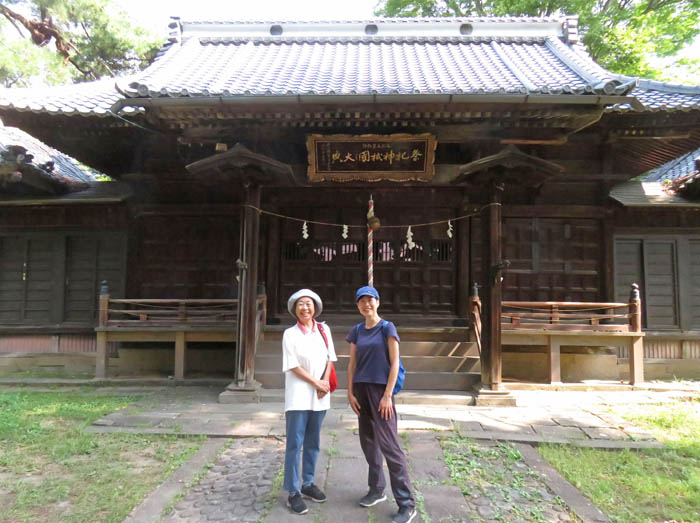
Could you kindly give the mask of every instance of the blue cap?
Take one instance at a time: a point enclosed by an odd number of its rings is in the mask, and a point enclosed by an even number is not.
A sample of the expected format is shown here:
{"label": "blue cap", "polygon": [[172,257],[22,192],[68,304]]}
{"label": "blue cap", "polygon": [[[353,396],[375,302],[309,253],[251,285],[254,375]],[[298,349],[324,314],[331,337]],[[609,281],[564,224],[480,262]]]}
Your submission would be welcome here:
{"label": "blue cap", "polygon": [[380,298],[378,291],[373,287],[369,286],[365,286],[360,288],[356,291],[355,301],[357,301],[364,296],[370,296],[376,298],[378,301]]}

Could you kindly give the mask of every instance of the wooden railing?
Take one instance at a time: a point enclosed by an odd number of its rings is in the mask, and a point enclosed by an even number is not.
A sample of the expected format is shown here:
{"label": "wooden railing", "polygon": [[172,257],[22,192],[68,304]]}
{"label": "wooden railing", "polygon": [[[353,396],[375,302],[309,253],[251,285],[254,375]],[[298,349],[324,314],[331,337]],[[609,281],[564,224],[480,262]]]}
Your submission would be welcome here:
{"label": "wooden railing", "polygon": [[222,322],[236,322],[237,317],[238,299],[115,299],[107,295],[100,295],[100,308],[99,325],[106,327],[146,327],[151,326],[156,328],[167,325],[184,324],[218,324]]}
{"label": "wooden railing", "polygon": [[641,332],[641,322],[639,322],[639,302],[635,300],[628,303],[572,302],[536,302],[502,301],[501,321],[502,329],[520,329],[574,331]]}
{"label": "wooden railing", "polygon": [[[238,343],[238,299],[119,299],[111,297],[104,286],[105,291],[99,295],[99,318],[96,330],[97,346],[96,377],[106,377],[108,373],[107,343],[117,341],[148,342],[173,342],[175,346],[175,361],[174,372],[175,378],[182,379],[185,374],[185,356],[187,343],[191,341],[204,342],[231,342]],[[261,335],[266,321],[266,295],[258,295],[256,300],[255,327],[255,347]]]}
{"label": "wooden railing", "polygon": [[[615,346],[629,349],[630,384],[644,382],[643,361],[643,336],[641,318],[641,303],[638,286],[633,283],[628,303],[610,302],[549,302],[501,301],[501,345],[545,345],[547,352],[548,382],[561,382],[560,357],[561,346]],[[481,353],[481,305],[475,285],[470,298],[470,322],[474,338]]]}

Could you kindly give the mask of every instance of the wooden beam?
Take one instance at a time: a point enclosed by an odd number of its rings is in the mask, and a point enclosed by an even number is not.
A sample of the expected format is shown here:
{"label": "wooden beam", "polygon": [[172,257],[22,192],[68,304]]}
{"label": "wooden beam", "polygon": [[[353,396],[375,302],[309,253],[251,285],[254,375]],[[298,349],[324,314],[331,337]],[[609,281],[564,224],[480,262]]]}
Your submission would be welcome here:
{"label": "wooden beam", "polygon": [[175,354],[174,375],[175,379],[181,380],[184,379],[185,371],[186,345],[185,334],[184,330],[176,332],[175,345]]}
{"label": "wooden beam", "polygon": [[247,267],[244,278],[240,283],[244,288],[244,294],[241,306],[242,310],[240,327],[242,331],[242,346],[238,348],[242,352],[240,356],[239,381],[248,385],[252,383],[254,375],[254,366],[256,346],[256,332],[258,265],[258,258],[260,223],[260,214],[254,209],[260,207],[261,193],[260,185],[252,184],[246,187],[246,205],[244,209],[244,221],[243,250],[242,255]]}
{"label": "wooden beam", "polygon": [[[469,273],[470,251],[470,237],[469,232],[471,219],[467,218],[461,220],[456,223],[457,229],[456,248],[457,246],[457,282],[456,291],[457,315],[461,318],[468,318],[470,314],[470,277]],[[459,215],[469,214],[469,200],[465,192],[461,207],[459,209]]]}
{"label": "wooden beam", "polygon": [[555,336],[548,336],[548,350],[547,367],[549,383],[561,383],[561,341]]}
{"label": "wooden beam", "polygon": [[481,368],[482,384],[492,390],[499,390],[501,381],[502,358],[501,351],[501,324],[500,320],[501,310],[502,290],[501,273],[498,268],[502,262],[502,228],[501,202],[502,186],[492,182],[490,186],[490,205],[483,210],[481,219],[483,248],[482,261],[482,272],[485,290],[483,294],[482,339]]}
{"label": "wooden beam", "polygon": [[643,344],[643,336],[639,336],[632,339],[629,350],[629,361],[630,383],[631,385],[640,384],[644,382]]}
{"label": "wooden beam", "polygon": [[104,378],[108,377],[108,363],[107,340],[107,332],[96,332],[96,369],[95,378]]}
{"label": "wooden beam", "polygon": [[265,279],[268,310],[268,317],[276,318],[279,307],[279,281],[281,254],[280,225],[280,218],[272,216],[266,216],[268,226],[267,249],[267,262]]}

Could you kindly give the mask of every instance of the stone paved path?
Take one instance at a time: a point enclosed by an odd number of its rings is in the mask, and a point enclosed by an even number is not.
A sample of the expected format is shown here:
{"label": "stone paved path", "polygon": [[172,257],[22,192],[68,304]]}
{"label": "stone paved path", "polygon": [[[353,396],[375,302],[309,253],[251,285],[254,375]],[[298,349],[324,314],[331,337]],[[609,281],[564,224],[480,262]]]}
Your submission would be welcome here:
{"label": "stone paved path", "polygon": [[[612,405],[634,403],[656,403],[689,396],[694,392],[608,391],[515,391],[518,407],[467,407],[465,397],[456,395],[439,398],[405,394],[397,406],[400,432],[404,440],[420,515],[413,521],[450,522],[539,521],[607,521],[606,517],[542,459],[530,443],[555,442],[606,448],[642,448],[660,446],[650,435],[609,412]],[[284,434],[283,405],[274,398],[264,403],[218,404],[216,398],[217,390],[175,386],[155,392],[144,391],[143,399],[127,408],[101,418],[89,430],[96,432],[122,432],[202,434],[217,438],[232,438],[210,469],[200,467],[200,481],[183,489],[171,513],[161,517],[159,510],[148,521],[172,523],[205,521],[255,521],[277,523],[292,521],[370,523],[388,522],[397,509],[387,488],[388,501],[366,510],[356,503],[367,492],[367,467],[358,444],[357,418],[340,395],[334,395],[333,407],[326,417],[322,437],[322,451],[317,468],[316,483],[327,492],[328,502],[321,504],[309,503],[310,512],[305,519],[291,514],[286,506],[286,493],[280,490]],[[442,451],[456,434],[470,439],[451,449],[459,472],[467,476],[463,493],[451,477]],[[163,509],[172,500],[163,500]]]}
{"label": "stone paved path", "polygon": [[[518,449],[508,444],[486,441],[456,442],[453,432],[411,431],[402,434],[417,502],[418,515],[415,521],[429,521],[436,523],[508,521],[542,521],[567,522],[580,520],[557,494],[552,491],[539,472],[525,462]],[[296,519],[286,506],[286,493],[279,489],[283,457],[283,442],[275,438],[247,438],[234,440],[197,483],[185,490],[182,500],[176,503],[171,513],[160,520],[164,523],[207,522],[249,522],[282,523]],[[310,511],[306,519],[315,523],[342,521],[351,523],[389,521],[397,508],[387,487],[388,501],[368,509],[358,506],[357,501],[366,491],[366,465],[361,455],[356,431],[344,430],[340,432],[324,429],[323,438],[324,451],[320,457],[315,481],[328,494],[328,501],[322,504],[308,503]],[[458,469],[467,475],[467,491],[463,493],[452,479],[443,455],[443,446],[449,449]],[[605,517],[594,513],[596,521],[606,521]]]}
{"label": "stone paved path", "polygon": [[276,479],[283,463],[283,443],[275,438],[235,439],[204,475],[199,482],[186,491],[182,500],[174,505],[173,513],[163,519],[164,523],[185,523],[231,521],[252,522],[260,520],[269,507],[270,497]]}

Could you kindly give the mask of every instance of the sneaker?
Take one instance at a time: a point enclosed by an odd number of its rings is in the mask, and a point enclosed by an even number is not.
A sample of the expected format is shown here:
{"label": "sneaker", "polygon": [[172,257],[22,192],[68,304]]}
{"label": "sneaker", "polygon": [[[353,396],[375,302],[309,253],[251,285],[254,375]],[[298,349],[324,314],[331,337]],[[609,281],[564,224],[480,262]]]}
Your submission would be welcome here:
{"label": "sneaker", "polygon": [[311,500],[318,503],[324,503],[327,499],[326,495],[314,484],[312,484],[308,486],[303,486],[301,489],[301,493],[303,497]]}
{"label": "sneaker", "polygon": [[405,507],[400,507],[397,514],[392,518],[392,523],[408,523],[413,520],[416,514],[415,508]]}
{"label": "sneaker", "polygon": [[359,504],[364,507],[370,507],[375,505],[386,500],[387,498],[383,492],[370,489],[368,493],[364,497],[359,500]]}
{"label": "sneaker", "polygon": [[302,498],[301,494],[297,492],[293,496],[289,496],[287,501],[287,505],[293,513],[300,515],[307,513],[308,509]]}

